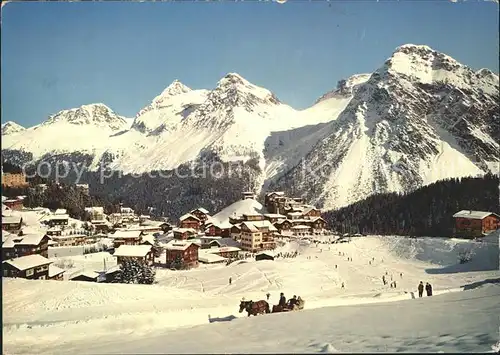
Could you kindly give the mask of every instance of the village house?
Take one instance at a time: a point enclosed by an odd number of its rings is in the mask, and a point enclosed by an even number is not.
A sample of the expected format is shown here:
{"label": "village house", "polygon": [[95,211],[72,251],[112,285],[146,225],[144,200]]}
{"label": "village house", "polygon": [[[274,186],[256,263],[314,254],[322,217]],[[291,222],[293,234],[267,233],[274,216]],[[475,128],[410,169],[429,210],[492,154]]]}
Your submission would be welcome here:
{"label": "village house", "polygon": [[191,214],[198,218],[201,222],[201,224],[204,224],[210,216],[208,210],[204,208],[198,208],[193,210],[189,213]]}
{"label": "village house", "polygon": [[176,241],[174,240],[166,245],[165,249],[166,251],[166,265],[176,269],[186,268],[188,269],[198,267],[198,253],[200,246],[194,243],[187,241]]}
{"label": "village house", "polygon": [[258,261],[268,260],[273,261],[275,260],[274,253],[273,253],[269,251],[262,251],[264,252],[260,252],[255,255],[255,260]]}
{"label": "village house", "polygon": [[310,235],[311,233],[311,227],[307,225],[294,225],[296,226],[292,226],[291,229],[292,235],[297,236],[301,236]]}
{"label": "village house", "polygon": [[257,213],[253,213],[251,214],[242,214],[243,221],[261,221],[265,220],[264,215]]}
{"label": "village house", "polygon": [[211,247],[211,243],[214,241],[216,241],[222,239],[222,237],[220,236],[210,236],[204,235],[206,236],[202,236],[198,239],[200,239],[200,248],[202,249],[206,249]]}
{"label": "village house", "polygon": [[305,208],[302,212],[302,214],[303,218],[310,219],[318,217],[321,217],[321,210],[316,208],[312,206]]}
{"label": "village house", "polygon": [[282,197],[286,194],[282,191],[273,191],[275,192],[270,192],[265,194],[264,201],[264,205],[269,213],[279,213],[277,210],[277,205],[275,202],[278,197]]}
{"label": "village house", "polygon": [[26,181],[26,175],[23,173],[2,173],[2,187],[12,187],[17,188],[22,187],[26,187],[30,184]]}
{"label": "village house", "polygon": [[311,229],[314,234],[319,234],[321,233],[325,230],[327,222],[321,217],[311,217],[309,222],[308,220],[306,224],[307,225],[312,228]]}
{"label": "village house", "polygon": [[225,246],[223,247],[214,247],[204,250],[205,254],[206,253],[216,254],[227,259],[237,259],[240,251],[241,251],[241,249],[237,247],[231,246]]}
{"label": "village house", "polygon": [[234,225],[233,225],[230,230],[230,235],[233,240],[239,240],[241,236],[241,224],[239,223]]}
{"label": "village house", "polygon": [[196,234],[197,236],[197,231],[195,229],[191,228],[175,228],[174,227],[173,232],[174,239],[179,240],[186,240],[190,238],[193,238]]}
{"label": "village house", "polygon": [[278,221],[274,224],[275,226],[278,230],[281,233],[285,232],[290,231],[293,225],[292,222],[286,219]]}
{"label": "village house", "polygon": [[74,281],[93,282],[98,282],[99,275],[100,274],[94,271],[88,271],[84,270],[73,275],[69,278],[70,281]]}
{"label": "village house", "polygon": [[93,206],[91,207],[87,207],[84,209],[85,213],[85,216],[86,220],[105,220],[106,216],[104,212],[104,207],[98,206]]}
{"label": "village house", "polygon": [[241,223],[245,221],[245,220],[242,215],[239,215],[235,213],[231,216],[229,216],[229,223],[233,225],[236,225]]}
{"label": "village house", "polygon": [[12,210],[16,210],[19,211],[23,209],[24,208],[22,199],[8,199],[4,201],[3,204]]}
{"label": "village house", "polygon": [[267,213],[269,214],[264,214],[265,219],[270,221],[273,225],[274,224],[283,219],[286,219],[286,217],[285,215],[277,214],[273,214]]}
{"label": "village house", "polygon": [[49,236],[60,236],[62,235],[62,231],[60,227],[52,227],[48,229],[46,233]]}
{"label": "village house", "polygon": [[100,220],[91,220],[90,223],[96,233],[107,233],[112,230],[112,224],[108,221],[104,219]]}
{"label": "village house", "polygon": [[67,210],[66,209],[62,209],[62,208],[60,209],[56,209],[54,213],[54,215],[65,215],[67,214]]}
{"label": "village house", "polygon": [[292,221],[294,220],[301,219],[302,219],[302,213],[300,212],[296,211],[294,212],[290,212],[287,214],[287,218]]}
{"label": "village house", "polygon": [[229,223],[219,224],[210,223],[206,230],[205,231],[205,235],[210,236],[217,236],[228,237],[232,234],[231,233],[230,231],[232,226]]}
{"label": "village house", "polygon": [[219,264],[226,263],[227,259],[219,255],[206,252],[200,252],[198,258],[198,259],[200,263],[209,264]]}
{"label": "village house", "polygon": [[34,254],[3,261],[2,265],[3,267],[3,277],[9,277],[31,279],[40,279],[42,280],[49,279],[49,265],[53,262],[45,257],[38,254]]}
{"label": "village house", "polygon": [[2,230],[8,231],[13,233],[17,233],[21,230],[22,224],[22,217],[12,216],[2,216]]}
{"label": "village house", "polygon": [[257,252],[263,250],[275,249],[276,245],[274,238],[274,234],[277,230],[269,221],[265,220],[261,221],[255,221],[251,222],[249,221],[241,223],[241,249],[251,252]]}
{"label": "village house", "polygon": [[69,216],[66,214],[53,214],[55,215],[48,216],[46,220],[48,225],[52,227],[57,226],[67,226],[69,221]]}
{"label": "village house", "polygon": [[41,234],[25,234],[27,235],[17,236],[22,239],[16,242],[14,246],[15,250],[16,256],[19,257],[36,254],[38,254],[44,257],[48,257],[48,243],[50,239],[47,235]]}
{"label": "village house", "polygon": [[48,279],[58,281],[63,281],[65,270],[58,267],[52,264],[49,265]]}
{"label": "village house", "polygon": [[74,235],[66,235],[52,236],[51,238],[54,243],[55,241],[55,246],[78,246],[87,244],[88,236],[81,234],[76,234]]}
{"label": "village house", "polygon": [[154,257],[151,245],[145,244],[140,245],[122,245],[116,249],[113,255],[117,258],[117,264],[119,265],[123,264],[123,262],[132,260],[150,265],[154,264]]}
{"label": "village house", "polygon": [[189,213],[184,215],[179,218],[180,223],[179,226],[181,228],[191,228],[197,230],[199,230],[201,226],[202,222],[199,218],[192,214]]}
{"label": "village house", "polygon": [[134,231],[128,230],[118,230],[108,236],[113,239],[114,248],[117,248],[122,245],[137,245],[141,244],[143,232],[139,230]]}
{"label": "village house", "polygon": [[500,217],[498,214],[486,211],[463,210],[454,214],[455,222],[455,228],[454,232],[456,236],[465,237],[478,237],[483,236],[497,230],[499,227]]}

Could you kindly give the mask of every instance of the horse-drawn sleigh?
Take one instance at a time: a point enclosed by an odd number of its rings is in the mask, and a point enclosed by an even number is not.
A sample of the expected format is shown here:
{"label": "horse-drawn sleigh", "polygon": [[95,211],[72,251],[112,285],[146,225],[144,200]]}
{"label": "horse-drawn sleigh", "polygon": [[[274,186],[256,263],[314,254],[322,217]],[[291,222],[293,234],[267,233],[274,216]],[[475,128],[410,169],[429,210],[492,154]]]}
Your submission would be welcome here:
{"label": "horse-drawn sleigh", "polygon": [[239,313],[242,313],[244,310],[247,311],[249,317],[252,315],[257,316],[255,315],[263,314],[276,313],[301,310],[304,308],[305,301],[299,297],[297,300],[297,303],[293,304],[279,305],[273,305],[272,311],[268,302],[264,300],[260,300],[255,302],[251,300],[247,301],[243,300],[241,301],[239,309]]}

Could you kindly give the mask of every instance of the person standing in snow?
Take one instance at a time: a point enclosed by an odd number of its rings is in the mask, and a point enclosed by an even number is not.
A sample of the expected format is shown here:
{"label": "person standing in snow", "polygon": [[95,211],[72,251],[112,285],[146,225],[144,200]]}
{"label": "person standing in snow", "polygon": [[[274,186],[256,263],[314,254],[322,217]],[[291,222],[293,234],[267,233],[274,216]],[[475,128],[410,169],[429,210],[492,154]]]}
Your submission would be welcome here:
{"label": "person standing in snow", "polygon": [[342,282],[341,287],[343,290],[345,287],[344,282]]}
{"label": "person standing in snow", "polygon": [[280,293],[280,297],[279,301],[278,306],[285,307],[286,305],[286,298],[283,292]]}
{"label": "person standing in snow", "polygon": [[385,276],[384,274],[382,277],[383,284],[386,285],[386,281]]}
{"label": "person standing in snow", "polygon": [[400,273],[400,277],[402,278],[403,277],[403,273]]}
{"label": "person standing in snow", "polygon": [[268,301],[270,297],[270,293],[267,293],[266,296],[266,297]]}
{"label": "person standing in snow", "polygon": [[229,281],[229,285],[233,284],[232,283],[232,279],[230,276]]}
{"label": "person standing in snow", "polygon": [[423,294],[424,286],[422,281],[421,280],[418,286],[418,290],[419,296],[421,298]]}
{"label": "person standing in snow", "polygon": [[394,288],[396,288],[396,281],[394,281],[393,284],[394,284]]}
{"label": "person standing in snow", "polygon": [[432,286],[427,282],[425,286],[426,291],[427,295],[428,296],[432,296]]}

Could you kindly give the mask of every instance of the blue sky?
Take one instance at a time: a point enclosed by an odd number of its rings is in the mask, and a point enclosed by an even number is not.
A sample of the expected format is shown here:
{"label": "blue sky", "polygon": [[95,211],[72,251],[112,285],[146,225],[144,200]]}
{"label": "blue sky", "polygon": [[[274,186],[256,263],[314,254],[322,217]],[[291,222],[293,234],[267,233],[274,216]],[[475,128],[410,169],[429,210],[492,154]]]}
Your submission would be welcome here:
{"label": "blue sky", "polygon": [[488,67],[498,73],[498,4],[491,2],[452,3],[447,1],[423,1],[377,2],[373,1],[297,2],[291,0],[284,5],[267,2],[222,2],[216,3],[194,2],[37,2],[11,3],[2,8],[1,68],[2,122],[12,120],[26,126],[37,124],[60,110],[96,102],[103,102],[121,115],[132,117],[176,78],[192,88],[213,88],[219,79],[229,72],[236,72],[255,84],[270,89],[284,102],[296,108],[307,108],[321,95],[335,87],[338,80],[356,73],[371,72],[378,68],[397,46],[407,43],[426,44],[474,68]]}

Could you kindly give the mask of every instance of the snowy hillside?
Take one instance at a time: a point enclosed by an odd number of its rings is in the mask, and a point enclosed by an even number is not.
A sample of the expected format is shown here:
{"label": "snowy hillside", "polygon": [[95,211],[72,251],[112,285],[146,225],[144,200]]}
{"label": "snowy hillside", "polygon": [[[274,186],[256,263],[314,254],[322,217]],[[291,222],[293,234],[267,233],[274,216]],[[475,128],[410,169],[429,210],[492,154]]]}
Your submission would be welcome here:
{"label": "snowy hillside", "polygon": [[[35,344],[39,354],[80,353],[180,353],[299,352],[360,351],[488,351],[497,341],[499,304],[497,300],[500,295],[498,263],[494,269],[484,263],[481,271],[471,272],[467,269],[451,273],[442,268],[457,264],[455,245],[460,245],[463,241],[447,240],[449,248],[442,248],[443,243],[433,238],[419,238],[417,249],[425,253],[411,253],[413,241],[407,238],[371,236],[352,239],[348,244],[315,244],[304,241],[284,243],[277,252],[300,252],[296,258],[281,258],[274,261],[253,261],[228,265],[206,266],[184,271],[157,270],[157,285],[104,284],[87,282],[3,279],[3,350],[9,354],[30,354]],[[249,318],[237,310],[241,298],[257,300],[265,298],[267,292],[271,293],[270,304],[277,304],[279,292],[284,292],[287,297],[297,294],[306,299],[305,310],[289,314],[274,314]],[[419,280],[432,283],[435,295],[431,298],[412,299]],[[95,262],[91,260],[92,255],[73,257],[94,272],[103,262],[101,252]],[[485,248],[498,255],[498,233]],[[382,275],[397,282],[396,289],[383,284]],[[229,336],[248,341],[227,342]],[[482,256],[478,255],[476,261],[481,264]],[[66,256],[53,261],[73,258]],[[426,261],[431,255],[434,263]]]}
{"label": "snowy hillside", "polygon": [[18,132],[25,130],[26,129],[22,126],[12,121],[9,121],[1,125],[1,133],[2,135],[6,135]]}
{"label": "snowy hillside", "polygon": [[394,191],[404,192],[448,177],[473,176],[481,174],[492,168],[491,162],[499,162],[500,150],[498,103],[498,76],[484,70],[477,73],[453,59],[426,46],[405,45],[398,48],[382,67],[355,91],[353,98],[335,122],[331,123],[328,136],[322,138],[303,159],[306,169],[301,164],[287,173],[272,188],[298,191],[311,201],[327,208],[343,207],[374,193]]}

